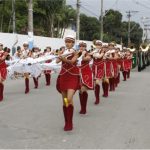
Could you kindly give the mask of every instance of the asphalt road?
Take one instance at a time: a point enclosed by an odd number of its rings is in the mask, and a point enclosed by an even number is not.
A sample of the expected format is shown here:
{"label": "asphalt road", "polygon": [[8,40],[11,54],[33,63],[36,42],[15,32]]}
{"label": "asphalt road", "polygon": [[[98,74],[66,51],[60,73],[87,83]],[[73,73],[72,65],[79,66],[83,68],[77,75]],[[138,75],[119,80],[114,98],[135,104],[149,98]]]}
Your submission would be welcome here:
{"label": "asphalt road", "polygon": [[115,92],[111,92],[109,98],[101,98],[101,104],[97,106],[93,105],[94,99],[94,95],[93,91],[89,91],[88,112],[86,116],[79,115],[79,108],[78,91],[76,94],[74,100],[75,105],[74,120],[74,130],[70,132],[64,132],[63,129],[64,122],[62,110],[62,102],[60,94],[55,90],[56,79],[56,75],[52,75],[52,83],[50,87],[45,87],[45,82],[43,76],[40,80],[40,84],[39,89],[33,89],[33,81],[30,82],[31,92],[27,95],[24,94],[24,79],[13,80],[7,79],[5,89],[5,97],[4,101],[0,103],[0,148],[36,148],[34,149],[41,148],[41,149],[48,148],[60,148],[64,149],[69,148],[115,148],[150,148],[150,68],[148,68],[144,71],[139,73],[136,71],[131,72],[131,78],[126,82],[121,81],[120,85]]}

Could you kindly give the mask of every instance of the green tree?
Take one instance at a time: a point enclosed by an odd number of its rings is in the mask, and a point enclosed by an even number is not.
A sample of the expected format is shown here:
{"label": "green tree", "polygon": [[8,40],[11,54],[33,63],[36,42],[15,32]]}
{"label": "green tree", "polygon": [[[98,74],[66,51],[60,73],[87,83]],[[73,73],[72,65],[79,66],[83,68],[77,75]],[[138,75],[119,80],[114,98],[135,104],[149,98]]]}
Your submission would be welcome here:
{"label": "green tree", "polygon": [[73,25],[76,24],[76,10],[74,9],[70,6],[64,6],[61,11],[61,12],[56,14],[55,21],[55,28],[57,32],[56,33],[56,37],[63,37],[66,27],[67,29],[72,23]]}
{"label": "green tree", "polygon": [[[131,24],[131,28],[130,37],[131,43],[134,43],[136,45],[140,45],[140,44],[142,41],[142,37],[143,31],[139,24],[135,22],[132,21]],[[121,36],[123,40],[125,46],[128,46],[128,22],[124,21],[123,23],[122,21],[121,32]]]}
{"label": "green tree", "polygon": [[10,30],[10,24],[12,12],[11,7],[11,1],[7,0],[2,0],[0,4],[0,28],[1,32],[9,32]]}
{"label": "green tree", "polygon": [[83,40],[87,40],[92,41],[94,39],[99,39],[100,35],[100,24],[98,19],[94,17],[89,17],[84,14],[81,14],[80,19],[81,17],[80,26],[80,39]]}
{"label": "green tree", "polygon": [[121,31],[122,19],[122,15],[119,11],[111,10],[113,9],[109,10],[106,14],[104,18],[104,40],[105,42],[116,41],[118,43],[120,42],[121,36]]}
{"label": "green tree", "polygon": [[[125,46],[129,45],[128,44],[128,22],[122,21],[122,14],[118,11],[113,10],[109,10],[105,16],[104,19],[104,41],[107,42],[116,41],[117,43],[121,43],[121,39],[122,39]],[[142,29],[139,24],[135,22],[131,22],[131,34],[130,32],[131,39],[131,43],[136,43],[134,44],[139,45],[141,43],[142,35],[143,32]]]}
{"label": "green tree", "polygon": [[54,37],[54,20],[56,16],[56,14],[60,13],[65,3],[64,2],[66,1],[62,0],[45,0],[39,1],[37,0],[37,8],[41,8],[43,16],[42,15],[43,19],[41,21],[43,22],[43,26],[44,24],[48,30],[49,35],[50,37]]}
{"label": "green tree", "polygon": [[[47,36],[58,37],[62,37],[63,34],[65,30],[70,24],[71,23],[75,24],[76,12],[77,11],[70,6],[65,5],[64,1],[61,0],[61,6],[59,2],[60,1],[53,1],[56,2],[55,5],[55,6],[57,5],[59,6],[56,11],[56,7],[52,9],[50,9],[50,6],[48,6],[45,8],[46,3],[51,3],[52,7],[54,5],[51,0],[51,2],[50,2],[47,0],[44,1],[46,2],[36,0],[35,2],[34,0],[34,30],[35,34],[41,35],[40,34]],[[40,19],[40,23],[39,21]]]}
{"label": "green tree", "polygon": [[[71,24],[76,25],[76,10],[72,8],[73,7],[65,5],[65,0],[33,0],[33,6],[34,28],[34,33],[35,35],[55,37],[63,37],[66,28],[68,28]],[[122,22],[122,14],[118,11],[112,10],[112,9],[108,11],[104,17],[104,42],[117,41],[115,42],[120,43],[122,38],[124,44],[127,45],[128,41],[128,22]],[[81,14],[80,17],[81,21],[80,22],[80,39],[83,40],[88,40],[92,41],[94,39],[99,39],[100,37],[100,22],[97,18],[93,17],[90,17],[84,14]],[[16,0],[16,27],[17,33],[26,34],[27,34],[27,30],[28,26],[27,23],[28,15],[28,11],[27,0]],[[12,1],[10,0],[0,0],[0,31],[3,32],[12,32]],[[135,22],[131,22],[131,42],[134,43],[138,44],[141,42],[142,34],[142,30],[139,24]]]}
{"label": "green tree", "polygon": [[26,1],[20,0],[16,0],[16,8],[15,6],[16,10],[15,9],[16,13],[16,29],[17,33],[26,34],[27,34],[28,30],[28,21],[27,23],[28,19],[28,7]]}

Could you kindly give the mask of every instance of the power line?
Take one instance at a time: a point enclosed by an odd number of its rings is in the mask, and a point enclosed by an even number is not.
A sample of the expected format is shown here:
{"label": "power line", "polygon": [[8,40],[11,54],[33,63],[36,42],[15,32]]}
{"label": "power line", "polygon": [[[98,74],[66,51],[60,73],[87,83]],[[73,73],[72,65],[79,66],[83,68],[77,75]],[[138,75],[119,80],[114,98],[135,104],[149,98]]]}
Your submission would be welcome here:
{"label": "power line", "polygon": [[150,5],[149,0],[143,3]]}
{"label": "power line", "polygon": [[150,7],[149,7],[146,5],[139,2],[135,0],[131,0],[136,4],[139,5],[145,8],[150,9]]}
{"label": "power line", "polygon": [[117,5],[117,4],[119,0],[116,0],[114,4],[112,5],[110,9],[116,5]]}
{"label": "power line", "polygon": [[81,8],[85,10],[94,16],[98,18],[99,18],[99,16],[90,10],[85,7],[81,5]]}
{"label": "power line", "polygon": [[[84,6],[82,5],[80,5],[80,8],[91,14],[93,16],[99,19],[99,15],[94,12],[91,10],[90,11],[91,8],[89,4],[90,3],[84,2]],[[110,9],[107,10],[103,16],[104,17],[109,11],[111,9],[117,4],[119,0],[116,0],[112,5],[110,8]],[[74,6],[77,4],[73,3],[68,4]]]}
{"label": "power line", "polygon": [[133,13],[137,13],[139,11],[130,11],[130,10],[125,13],[127,13],[128,21],[128,46],[129,46],[131,42],[130,39],[131,26],[130,22],[131,24],[131,17]]}
{"label": "power line", "polygon": [[[86,12],[87,11],[91,13],[93,15],[99,18],[99,16],[90,10],[91,8],[89,4],[84,2],[84,5],[84,6],[83,5],[82,7],[84,7],[85,10],[86,9]],[[110,9],[112,9],[116,4],[117,6],[117,4],[119,0],[116,0],[112,5],[105,13],[103,17],[108,13]],[[85,5],[87,8],[85,8]]]}

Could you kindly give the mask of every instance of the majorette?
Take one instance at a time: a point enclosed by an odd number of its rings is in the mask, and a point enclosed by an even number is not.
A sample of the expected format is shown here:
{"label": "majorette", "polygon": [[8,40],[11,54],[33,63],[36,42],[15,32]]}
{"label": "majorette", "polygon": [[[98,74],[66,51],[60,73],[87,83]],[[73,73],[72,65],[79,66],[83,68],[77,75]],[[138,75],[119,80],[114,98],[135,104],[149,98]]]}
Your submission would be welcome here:
{"label": "majorette", "polygon": [[103,78],[104,74],[104,63],[103,59],[102,59],[104,55],[104,51],[102,49],[102,42],[100,40],[96,40],[98,41],[95,41],[96,49],[90,53],[93,55],[93,64],[92,69],[94,77],[95,87],[94,86],[95,100],[96,98],[95,103],[96,105],[99,104],[100,100],[100,80]]}
{"label": "majorette", "polygon": [[73,114],[74,108],[73,101],[73,97],[76,91],[77,90],[79,89],[80,79],[79,73],[79,69],[77,66],[77,60],[80,54],[74,51],[73,47],[75,43],[75,39],[73,36],[69,35],[65,38],[65,40],[66,50],[65,50],[63,55],[60,55],[56,62],[58,63],[62,62],[62,67],[58,77],[57,83],[57,87],[58,91],[62,94],[63,102],[63,109],[65,121],[64,131],[69,131],[73,129]]}
{"label": "majorette", "polygon": [[90,67],[90,62],[92,58],[92,56],[90,55],[86,49],[87,45],[84,41],[81,41],[79,44],[79,51],[81,54],[81,55],[78,59],[78,64],[80,75],[80,84],[81,86],[79,91],[79,95],[80,103],[81,107],[80,114],[86,114],[87,110],[86,108],[87,108],[88,93],[87,90],[89,89],[93,89],[93,76],[92,71]]}
{"label": "majorette", "polygon": [[4,85],[4,81],[6,80],[7,72],[7,66],[5,62],[6,56],[7,58],[8,52],[7,51],[3,51],[3,45],[4,44],[0,43],[0,101],[4,100],[3,99]]}

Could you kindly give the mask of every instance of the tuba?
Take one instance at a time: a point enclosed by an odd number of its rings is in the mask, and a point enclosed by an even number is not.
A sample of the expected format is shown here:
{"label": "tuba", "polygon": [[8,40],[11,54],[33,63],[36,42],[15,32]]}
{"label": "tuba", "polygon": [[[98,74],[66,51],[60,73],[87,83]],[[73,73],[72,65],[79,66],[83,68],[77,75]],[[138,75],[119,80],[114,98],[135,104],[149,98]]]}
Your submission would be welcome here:
{"label": "tuba", "polygon": [[130,45],[128,49],[129,51],[133,53],[134,51],[135,53],[136,49],[134,45],[135,44],[130,44]]}
{"label": "tuba", "polygon": [[140,45],[140,49],[143,51],[141,52],[147,52],[149,50],[150,44],[148,44],[143,43]]}

